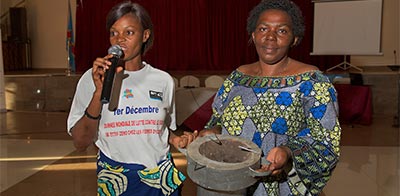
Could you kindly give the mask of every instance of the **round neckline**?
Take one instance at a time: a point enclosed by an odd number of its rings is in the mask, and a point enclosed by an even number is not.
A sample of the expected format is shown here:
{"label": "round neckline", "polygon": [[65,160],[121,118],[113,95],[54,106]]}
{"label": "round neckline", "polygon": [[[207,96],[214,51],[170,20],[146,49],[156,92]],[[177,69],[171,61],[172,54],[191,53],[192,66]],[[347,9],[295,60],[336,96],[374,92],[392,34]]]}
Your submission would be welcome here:
{"label": "round neckline", "polygon": [[124,72],[129,73],[139,73],[148,68],[149,66],[149,64],[144,61],[142,61],[142,63],[143,67],[141,69],[133,71],[128,70],[124,70]]}
{"label": "round neckline", "polygon": [[249,87],[261,87],[259,88],[268,87],[281,88],[283,87],[294,86],[298,84],[302,81],[309,80],[314,76],[312,75],[318,75],[322,73],[320,70],[311,70],[292,75],[282,76],[256,76],[248,75],[236,69],[230,76],[230,80],[237,84]]}
{"label": "round neckline", "polygon": [[317,72],[322,73],[321,71],[316,69],[314,70],[310,70],[302,72],[295,74],[290,75],[274,76],[256,76],[247,74],[237,69],[235,69],[234,72],[236,72],[242,75],[243,76],[255,78],[277,78],[294,77],[299,76],[310,73],[310,74],[317,73]]}

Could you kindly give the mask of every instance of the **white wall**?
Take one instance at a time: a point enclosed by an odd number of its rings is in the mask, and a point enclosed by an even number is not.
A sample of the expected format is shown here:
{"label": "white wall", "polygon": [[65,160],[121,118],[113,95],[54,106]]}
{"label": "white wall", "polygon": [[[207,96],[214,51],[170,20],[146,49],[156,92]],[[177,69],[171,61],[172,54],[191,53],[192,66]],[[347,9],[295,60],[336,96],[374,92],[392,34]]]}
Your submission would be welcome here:
{"label": "white wall", "polygon": [[1,14],[2,14],[8,11],[8,8],[17,4],[22,1],[20,0],[0,0],[0,8]]}
{"label": "white wall", "polygon": [[[5,14],[8,13],[10,7],[17,5],[22,0],[0,0],[0,12],[2,17],[4,13]],[[8,16],[1,19],[2,27],[1,25],[2,31],[2,35],[6,36],[8,33],[9,35],[10,23]]]}
{"label": "white wall", "polygon": [[[28,36],[31,41],[32,67],[35,69],[52,68],[60,68],[67,69],[68,67],[66,44],[67,26],[68,0],[1,0],[0,7],[1,15],[7,13],[9,8],[18,4],[18,3],[22,2],[21,6],[25,7],[27,14]],[[75,26],[75,16],[76,0],[70,0],[71,4],[73,19],[73,23]],[[8,33],[10,26],[8,18],[8,29],[3,29]]]}
{"label": "white wall", "polygon": [[[34,69],[49,68],[68,68],[66,45],[68,4],[68,0],[27,0],[26,3],[29,34],[29,38],[31,39],[32,57],[32,66]],[[75,19],[75,14],[76,0],[70,0],[73,16]]]}

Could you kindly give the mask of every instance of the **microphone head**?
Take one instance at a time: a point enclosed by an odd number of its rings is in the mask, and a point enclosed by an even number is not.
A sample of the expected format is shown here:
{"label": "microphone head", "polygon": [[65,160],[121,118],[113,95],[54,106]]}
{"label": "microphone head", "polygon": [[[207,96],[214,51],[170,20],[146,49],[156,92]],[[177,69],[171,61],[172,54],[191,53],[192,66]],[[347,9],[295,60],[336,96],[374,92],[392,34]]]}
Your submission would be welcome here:
{"label": "microphone head", "polygon": [[119,58],[121,57],[123,53],[122,48],[118,45],[115,45],[111,46],[108,50],[108,54],[112,54],[116,57]]}

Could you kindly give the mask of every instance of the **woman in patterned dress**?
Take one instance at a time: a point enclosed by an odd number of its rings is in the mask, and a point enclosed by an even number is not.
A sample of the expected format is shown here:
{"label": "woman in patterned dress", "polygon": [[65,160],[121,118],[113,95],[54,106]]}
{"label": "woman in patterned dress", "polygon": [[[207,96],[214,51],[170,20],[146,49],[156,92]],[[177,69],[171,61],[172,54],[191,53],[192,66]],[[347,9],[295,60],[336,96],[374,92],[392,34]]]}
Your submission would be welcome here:
{"label": "woman in patterned dress", "polygon": [[300,9],[291,0],[263,0],[250,13],[247,22],[247,30],[258,54],[259,60],[253,63],[240,66],[229,75],[219,90],[212,105],[213,113],[204,130],[199,132],[195,131],[193,136],[202,136],[213,133],[220,133],[245,138],[252,141],[262,149],[263,155],[271,164],[262,166],[261,171],[272,171],[271,175],[262,179],[256,184],[248,189],[248,195],[319,195],[329,179],[339,159],[340,150],[339,146],[341,129],[338,119],[338,104],[335,89],[326,76],[321,73],[316,66],[306,64],[289,57],[288,53],[291,48],[299,44],[304,34],[305,27]]}

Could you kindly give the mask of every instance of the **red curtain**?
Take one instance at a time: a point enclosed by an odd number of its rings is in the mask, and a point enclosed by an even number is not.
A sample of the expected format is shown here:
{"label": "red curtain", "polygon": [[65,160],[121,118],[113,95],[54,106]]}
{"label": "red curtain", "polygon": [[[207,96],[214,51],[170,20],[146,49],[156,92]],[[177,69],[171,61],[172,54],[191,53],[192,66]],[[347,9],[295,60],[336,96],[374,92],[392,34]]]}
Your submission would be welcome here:
{"label": "red curtain", "polygon": [[[258,59],[253,45],[248,44],[248,36],[246,30],[246,22],[249,11],[261,0],[135,0],[147,9],[153,21],[155,38],[153,48],[144,56],[144,60],[156,67],[168,71],[230,71],[242,64],[252,63]],[[108,32],[105,26],[106,15],[110,8],[123,0],[77,0],[76,23],[76,37],[75,50],[77,71],[82,72],[90,68],[94,59],[100,56],[105,56],[109,45]],[[306,21],[306,35],[301,44],[291,51],[291,57],[318,66],[323,70],[339,63],[343,60],[342,57],[332,56],[310,56],[312,49],[313,4],[309,1],[296,0],[296,2],[303,11]]]}

